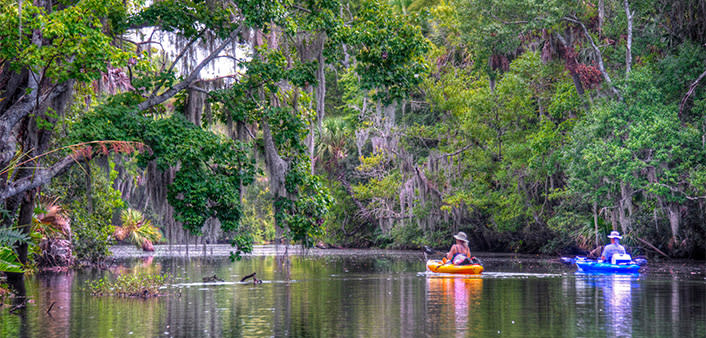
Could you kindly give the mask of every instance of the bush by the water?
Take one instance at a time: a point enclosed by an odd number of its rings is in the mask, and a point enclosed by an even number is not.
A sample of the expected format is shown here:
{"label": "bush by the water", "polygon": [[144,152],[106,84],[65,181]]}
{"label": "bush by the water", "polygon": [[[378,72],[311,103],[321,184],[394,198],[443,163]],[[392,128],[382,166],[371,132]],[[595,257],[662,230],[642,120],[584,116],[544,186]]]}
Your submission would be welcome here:
{"label": "bush by the water", "polygon": [[166,284],[167,279],[167,275],[138,273],[140,274],[121,274],[114,280],[108,280],[104,278],[86,282],[88,291],[95,296],[141,297],[146,298],[159,296],[159,289]]}

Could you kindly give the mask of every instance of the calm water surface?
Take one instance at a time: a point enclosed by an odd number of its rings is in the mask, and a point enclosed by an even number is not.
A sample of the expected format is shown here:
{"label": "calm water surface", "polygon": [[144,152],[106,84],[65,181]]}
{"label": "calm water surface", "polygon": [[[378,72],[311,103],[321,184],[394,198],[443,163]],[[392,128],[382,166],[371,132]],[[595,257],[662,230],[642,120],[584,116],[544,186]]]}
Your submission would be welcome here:
{"label": "calm water surface", "polygon": [[[659,273],[652,263],[642,275],[581,275],[554,260],[506,255],[485,255],[486,273],[479,277],[441,277],[424,274],[424,258],[418,252],[345,250],[312,250],[303,255],[299,249],[290,249],[288,258],[277,257],[273,247],[259,247],[253,255],[232,263],[225,255],[228,250],[218,246],[213,253],[209,247],[205,255],[192,249],[188,258],[183,251],[173,258],[162,248],[152,257],[118,259],[107,271],[77,271],[65,273],[45,273],[32,276],[27,283],[32,301],[24,315],[10,315],[6,306],[0,313],[0,337],[259,337],[263,336],[324,337],[614,337],[624,336],[677,337],[706,337],[706,282],[703,265],[693,264],[675,273]],[[86,280],[134,272],[168,273],[173,277],[163,296],[150,300],[95,297],[83,291]],[[262,284],[240,283],[242,277],[255,271]],[[215,274],[226,281],[222,283],[203,283],[201,278]],[[130,249],[118,249],[120,255],[139,255]]]}

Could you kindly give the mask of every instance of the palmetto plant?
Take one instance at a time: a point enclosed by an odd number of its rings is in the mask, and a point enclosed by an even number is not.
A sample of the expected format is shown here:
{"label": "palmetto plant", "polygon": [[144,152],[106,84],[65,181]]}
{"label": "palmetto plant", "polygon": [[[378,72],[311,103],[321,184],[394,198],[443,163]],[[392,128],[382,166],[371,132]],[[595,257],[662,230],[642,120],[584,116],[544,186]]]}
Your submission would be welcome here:
{"label": "palmetto plant", "polygon": [[349,146],[350,133],[347,128],[343,119],[338,118],[326,120],[319,136],[318,145],[316,151],[316,158],[324,167],[329,173],[333,173],[337,169],[338,163],[348,155],[347,151]]}
{"label": "palmetto plant", "polygon": [[71,243],[72,237],[70,218],[62,207],[57,203],[58,198],[51,199],[45,197],[40,198],[35,208],[32,221],[31,236],[34,240],[33,243],[38,244],[30,247],[30,251],[36,256],[36,262],[38,266],[52,267],[59,266],[70,266],[73,262],[73,248]]}
{"label": "palmetto plant", "polygon": [[71,239],[71,230],[69,218],[61,206],[57,203],[57,199],[47,201],[43,199],[39,202],[39,206],[35,210],[33,218],[33,224],[32,231],[38,233],[44,238],[52,238]]}
{"label": "palmetto plant", "polygon": [[114,233],[114,237],[118,240],[131,242],[144,250],[150,251],[154,250],[153,243],[159,242],[161,240],[162,236],[158,228],[154,227],[150,220],[146,219],[142,213],[138,210],[129,208],[121,212],[121,216],[122,226],[116,226]]}

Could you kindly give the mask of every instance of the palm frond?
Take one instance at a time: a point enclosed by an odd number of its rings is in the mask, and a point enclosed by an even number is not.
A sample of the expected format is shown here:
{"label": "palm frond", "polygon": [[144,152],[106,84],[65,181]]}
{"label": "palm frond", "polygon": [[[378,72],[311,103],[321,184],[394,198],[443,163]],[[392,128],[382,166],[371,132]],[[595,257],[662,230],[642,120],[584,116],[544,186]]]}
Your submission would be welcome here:
{"label": "palm frond", "polygon": [[3,245],[0,249],[0,271],[7,272],[13,272],[20,273],[24,272],[20,263],[19,262],[17,257],[12,249]]}

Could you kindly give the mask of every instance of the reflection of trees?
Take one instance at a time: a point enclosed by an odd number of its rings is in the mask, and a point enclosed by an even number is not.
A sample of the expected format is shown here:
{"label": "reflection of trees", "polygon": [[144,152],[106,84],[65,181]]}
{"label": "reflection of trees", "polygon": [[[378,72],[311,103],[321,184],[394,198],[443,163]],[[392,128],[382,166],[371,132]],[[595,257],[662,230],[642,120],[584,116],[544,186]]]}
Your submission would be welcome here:
{"label": "reflection of trees", "polygon": [[[177,291],[176,294],[165,297],[166,307],[166,324],[170,329],[166,330],[177,334],[187,336],[196,335],[202,337],[219,337],[223,336],[221,324],[222,320],[219,315],[219,308],[227,307],[228,292],[221,288],[209,286],[192,286]],[[171,270],[174,275],[183,278],[180,282],[188,283],[201,282],[204,276],[211,276],[215,274],[220,277],[228,275],[224,270],[221,265],[211,261],[208,257],[184,259],[177,264],[172,266]]]}
{"label": "reflection of trees", "polygon": [[51,311],[47,312],[46,310],[38,312],[42,325],[38,327],[40,334],[37,336],[48,337],[69,337],[69,332],[72,309],[71,305],[74,274],[73,270],[69,272],[41,274],[37,277],[40,291],[38,296],[37,303],[41,309],[49,309],[51,306]]}
{"label": "reflection of trees", "polygon": [[[135,261],[125,272],[159,268],[175,276],[177,283],[201,282],[201,277],[215,274],[228,281],[237,281],[244,275],[254,272],[266,282],[257,286],[251,283],[217,286],[193,286],[170,290],[167,296],[148,300],[90,296],[81,290],[84,281],[113,273],[109,271],[56,273],[32,276],[27,285],[30,298],[36,302],[27,308],[25,318],[5,313],[0,314],[0,336],[62,337],[73,336],[108,337],[125,337],[132,331],[135,337],[169,335],[182,337],[235,336],[383,336],[489,336],[502,329],[501,336],[605,336],[629,334],[636,336],[693,336],[706,331],[706,295],[701,282],[674,280],[617,281],[603,276],[592,279],[582,278],[481,278],[477,279],[421,277],[399,271],[410,271],[410,266],[395,266],[402,263],[369,258],[290,256],[287,264],[280,267],[274,256],[264,257],[247,257],[237,262],[207,258],[156,260],[150,264],[146,261]],[[52,302],[56,302],[50,316],[45,312]],[[629,307],[631,312],[619,312]]]}
{"label": "reflection of trees", "polygon": [[[278,288],[278,292],[273,292],[274,304],[274,334],[279,337],[286,336],[291,327],[292,296],[290,283],[286,282],[282,286]],[[276,272],[277,280],[282,281],[288,281],[291,279],[290,260],[290,256],[285,254],[276,256]],[[297,332],[294,336],[298,336],[302,332]]]}

